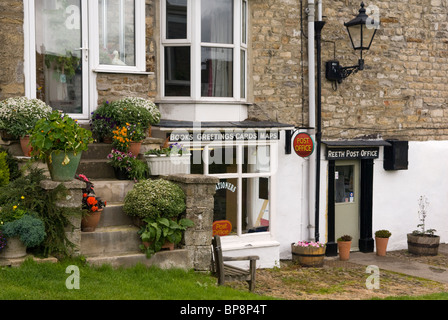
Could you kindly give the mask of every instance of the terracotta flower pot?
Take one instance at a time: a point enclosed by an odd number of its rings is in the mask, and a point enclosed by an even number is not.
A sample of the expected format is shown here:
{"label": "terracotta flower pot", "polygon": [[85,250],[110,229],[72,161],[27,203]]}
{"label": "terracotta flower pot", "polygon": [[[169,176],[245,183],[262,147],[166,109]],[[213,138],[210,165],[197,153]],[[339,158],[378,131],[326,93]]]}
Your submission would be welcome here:
{"label": "terracotta flower pot", "polygon": [[90,212],[82,218],[81,223],[81,230],[84,232],[94,232],[100,220],[103,209],[100,209],[94,212]]}
{"label": "terracotta flower pot", "polygon": [[349,241],[338,241],[337,244],[338,244],[339,256],[341,261],[345,261],[349,260],[351,244],[353,242]]}
{"label": "terracotta flower pot", "polygon": [[30,157],[32,148],[30,144],[29,145],[30,137],[29,135],[25,136],[20,138],[20,142],[21,148],[24,154],[24,156],[29,157]]}
{"label": "terracotta flower pot", "polygon": [[141,146],[141,142],[132,142],[131,141],[130,146],[128,151],[132,153],[134,156],[138,156],[140,152]]}
{"label": "terracotta flower pot", "polygon": [[379,256],[384,256],[386,255],[386,251],[389,238],[380,238],[376,237],[375,239],[376,247],[376,254]]}

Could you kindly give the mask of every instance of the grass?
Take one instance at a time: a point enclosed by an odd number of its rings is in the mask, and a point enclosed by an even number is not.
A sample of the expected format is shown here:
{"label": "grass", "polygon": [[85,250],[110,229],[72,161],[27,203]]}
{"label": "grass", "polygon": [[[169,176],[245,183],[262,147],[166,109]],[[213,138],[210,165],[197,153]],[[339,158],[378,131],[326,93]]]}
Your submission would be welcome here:
{"label": "grass", "polygon": [[[56,263],[39,263],[29,259],[24,262],[20,267],[0,267],[0,300],[250,300],[269,299],[269,297],[253,294],[248,291],[239,291],[228,287],[216,285],[216,279],[208,274],[200,273],[178,269],[163,270],[156,267],[148,267],[141,265],[129,268],[113,268],[109,266],[94,267],[85,265],[82,261],[67,261]],[[79,268],[79,289],[67,289],[66,280],[71,287],[76,284],[73,280],[75,274],[69,270],[66,274],[66,267],[73,265]]]}

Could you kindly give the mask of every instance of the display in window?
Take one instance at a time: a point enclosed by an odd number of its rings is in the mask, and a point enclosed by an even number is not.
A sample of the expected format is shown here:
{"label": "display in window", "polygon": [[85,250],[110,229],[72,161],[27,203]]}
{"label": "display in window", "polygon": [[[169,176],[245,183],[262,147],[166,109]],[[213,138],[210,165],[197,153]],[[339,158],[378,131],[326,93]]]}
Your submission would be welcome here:
{"label": "display in window", "polygon": [[336,203],[354,202],[354,165],[348,165],[346,166],[337,166],[335,172],[335,199]]}

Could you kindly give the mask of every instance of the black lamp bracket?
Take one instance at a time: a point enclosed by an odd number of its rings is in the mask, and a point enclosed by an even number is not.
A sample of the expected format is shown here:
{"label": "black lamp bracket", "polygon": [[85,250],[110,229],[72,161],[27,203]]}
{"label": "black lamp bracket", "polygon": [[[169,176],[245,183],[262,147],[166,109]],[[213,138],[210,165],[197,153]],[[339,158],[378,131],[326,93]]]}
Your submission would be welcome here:
{"label": "black lamp bracket", "polygon": [[353,74],[355,74],[359,71],[364,69],[364,60],[359,58],[358,65],[353,66],[343,67],[339,64],[339,61],[335,60],[327,61],[326,64],[326,78],[331,81],[337,81],[338,83],[342,83],[342,80],[348,77]]}

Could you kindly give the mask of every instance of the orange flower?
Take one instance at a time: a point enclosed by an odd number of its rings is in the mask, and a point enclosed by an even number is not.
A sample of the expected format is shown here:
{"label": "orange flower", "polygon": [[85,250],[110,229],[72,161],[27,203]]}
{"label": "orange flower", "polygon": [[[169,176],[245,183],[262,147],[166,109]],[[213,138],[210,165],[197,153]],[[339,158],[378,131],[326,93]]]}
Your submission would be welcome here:
{"label": "orange flower", "polygon": [[98,207],[96,206],[92,206],[91,210],[93,211],[91,212],[94,212],[98,210]]}
{"label": "orange flower", "polygon": [[84,193],[83,196],[85,198],[88,196],[86,195],[88,194]]}
{"label": "orange flower", "polygon": [[88,197],[87,199],[87,203],[90,205],[95,205],[99,202],[94,198],[96,197]]}

